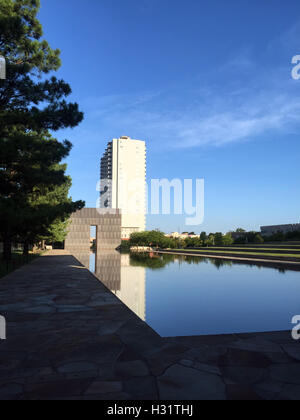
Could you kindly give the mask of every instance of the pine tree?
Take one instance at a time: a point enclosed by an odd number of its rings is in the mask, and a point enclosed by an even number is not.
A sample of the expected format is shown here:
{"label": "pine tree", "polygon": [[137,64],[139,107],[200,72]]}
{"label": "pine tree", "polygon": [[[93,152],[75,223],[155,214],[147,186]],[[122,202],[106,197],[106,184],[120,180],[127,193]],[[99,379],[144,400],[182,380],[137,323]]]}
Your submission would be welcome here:
{"label": "pine tree", "polygon": [[[57,185],[51,185],[39,187],[35,187],[32,193],[27,195],[27,200],[24,204],[21,214],[22,220],[19,219],[18,235],[20,242],[24,244],[24,255],[27,255],[29,245],[40,241],[50,239],[59,241],[63,241],[66,236],[66,231],[69,215],[79,209],[84,208],[84,202],[81,201],[73,202],[69,195],[69,191],[72,184],[69,176],[64,176],[64,182]],[[53,166],[52,171],[64,173],[66,169],[66,164]]]}
{"label": "pine tree", "polygon": [[67,83],[52,76],[49,80],[44,80],[47,74],[58,69],[61,63],[59,50],[53,50],[46,41],[42,39],[42,28],[37,16],[40,4],[39,0],[0,0],[0,55],[6,59],[6,80],[0,80],[0,234],[4,243],[4,259],[9,260],[11,256],[11,241],[17,237],[23,237],[25,245],[39,234],[43,234],[55,220],[64,220],[75,210],[83,206],[82,202],[73,203],[64,199],[56,204],[49,202],[41,203],[43,197],[48,196],[62,186],[66,185],[65,166],[58,166],[62,159],[68,155],[72,146],[68,140],[61,143],[49,134],[49,130],[54,131],[64,128],[77,126],[82,120],[83,116],[76,103],[69,103],[65,100],[71,93],[71,88]]}

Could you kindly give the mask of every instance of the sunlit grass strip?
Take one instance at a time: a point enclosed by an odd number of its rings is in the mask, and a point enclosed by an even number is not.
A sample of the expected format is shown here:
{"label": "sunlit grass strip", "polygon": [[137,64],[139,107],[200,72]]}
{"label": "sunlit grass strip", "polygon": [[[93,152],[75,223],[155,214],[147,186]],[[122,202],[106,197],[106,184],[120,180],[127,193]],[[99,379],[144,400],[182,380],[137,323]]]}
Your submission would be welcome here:
{"label": "sunlit grass strip", "polygon": [[208,247],[204,249],[215,251],[215,248],[227,250],[241,250],[241,252],[248,252],[248,250],[253,251],[261,250],[262,251],[272,251],[270,252],[277,251],[281,251],[288,252],[299,251],[300,253],[300,247],[296,249],[276,248],[265,248],[257,247],[259,248],[251,247],[244,247],[226,246],[228,247],[221,246],[218,246],[214,247]]}
{"label": "sunlit grass strip", "polygon": [[[256,248],[279,248],[279,249],[283,248],[287,248],[288,249],[290,247],[296,248],[300,250],[300,244],[298,243],[293,244],[293,243],[288,244],[282,243],[284,244],[279,243],[275,244],[276,243],[270,243],[256,244],[250,243],[248,244],[238,244],[234,245],[234,244],[228,246],[228,247],[245,248],[249,247]],[[224,247],[224,245],[221,245],[221,247]]]}

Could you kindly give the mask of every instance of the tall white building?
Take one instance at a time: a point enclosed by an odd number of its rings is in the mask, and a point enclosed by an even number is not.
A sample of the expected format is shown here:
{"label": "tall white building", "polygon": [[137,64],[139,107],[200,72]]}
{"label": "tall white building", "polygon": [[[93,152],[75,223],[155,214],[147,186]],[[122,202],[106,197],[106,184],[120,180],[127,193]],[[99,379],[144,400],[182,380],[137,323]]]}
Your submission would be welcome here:
{"label": "tall white building", "polygon": [[122,239],[129,239],[131,233],[135,232],[144,231],[146,227],[146,146],[145,141],[138,140],[134,140],[127,136],[123,136],[118,139],[114,139],[109,143],[101,160],[101,165],[100,204],[101,208],[121,209],[122,218]]}

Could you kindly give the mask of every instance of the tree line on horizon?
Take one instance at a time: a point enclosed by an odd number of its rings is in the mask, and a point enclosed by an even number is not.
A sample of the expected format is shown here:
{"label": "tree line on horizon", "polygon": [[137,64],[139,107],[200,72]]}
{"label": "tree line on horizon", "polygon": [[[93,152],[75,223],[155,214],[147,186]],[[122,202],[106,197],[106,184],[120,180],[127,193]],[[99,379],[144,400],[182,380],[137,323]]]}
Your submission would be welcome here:
{"label": "tree line on horizon", "polygon": [[[226,235],[220,232],[214,233],[209,233],[203,232],[196,237],[178,238],[167,237],[166,234],[158,230],[131,233],[129,241],[122,241],[121,249],[127,250],[133,247],[154,247],[164,249],[170,248],[171,249],[197,248],[204,247],[240,245],[252,244],[257,245],[267,242],[274,242],[295,241],[300,240],[300,232],[292,232],[285,234],[279,232],[269,237],[264,237],[258,232],[253,231],[247,232],[240,228],[233,232],[228,232]],[[240,233],[238,237],[234,238],[232,233]],[[193,231],[191,234],[195,235]]]}
{"label": "tree line on horizon", "polygon": [[68,219],[73,212],[84,207],[85,203],[81,201],[73,202],[69,195],[72,179],[66,175],[67,166],[61,162],[69,155],[72,148],[71,142],[67,140],[61,142],[52,135],[60,129],[76,127],[83,119],[83,114],[76,103],[67,102],[67,98],[71,93],[71,87],[64,81],[48,75],[57,71],[61,65],[60,51],[50,47],[47,41],[42,38],[43,34],[42,26],[37,18],[40,6],[40,0],[0,0],[0,55],[6,59],[6,80],[0,80],[0,240],[3,244],[3,258],[7,261],[11,260],[12,243],[22,243],[25,256],[28,252],[29,246],[43,240],[64,241]]}
{"label": "tree line on horizon", "polygon": [[195,247],[194,248],[206,246],[223,245],[232,245],[234,241],[230,234],[223,235],[222,233],[211,234],[207,235],[204,231],[197,237],[188,237],[184,239],[178,238],[167,237],[164,233],[158,230],[152,230],[154,231],[136,232],[131,234],[129,241],[122,241],[122,248],[124,249],[136,246],[147,246],[165,249],[167,248],[176,249],[180,249],[190,247]]}

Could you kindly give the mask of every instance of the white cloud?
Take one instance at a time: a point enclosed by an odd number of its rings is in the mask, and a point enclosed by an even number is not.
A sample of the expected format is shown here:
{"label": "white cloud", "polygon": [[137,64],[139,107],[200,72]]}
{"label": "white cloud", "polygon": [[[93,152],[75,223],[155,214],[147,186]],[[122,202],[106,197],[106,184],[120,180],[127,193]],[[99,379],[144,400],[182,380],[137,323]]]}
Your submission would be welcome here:
{"label": "white cloud", "polygon": [[[100,108],[95,110],[93,114],[98,119],[102,129],[108,133],[111,129],[111,135],[126,134],[146,139],[152,142],[159,142],[163,146],[178,148],[204,146],[223,146],[230,143],[254,139],[267,133],[271,134],[275,132],[291,132],[300,122],[300,98],[277,92],[263,90],[259,92],[240,96],[236,94],[236,98],[210,98],[208,102],[192,107],[183,104],[182,109],[175,110],[164,105],[159,112],[159,97],[150,97],[146,100],[138,97],[134,98],[116,97],[114,102],[109,100],[105,105],[103,100]],[[164,96],[160,103],[168,102]]]}
{"label": "white cloud", "polygon": [[[161,149],[166,148],[217,147],[236,142],[247,141],[277,134],[293,133],[300,128],[300,82],[292,80],[288,69],[278,63],[277,69],[271,62],[269,68],[262,68],[251,58],[251,54],[246,50],[230,58],[227,64],[221,64],[219,69],[214,69],[214,76],[219,74],[213,86],[197,84],[193,92],[184,90],[181,86],[161,92],[146,92],[141,94],[123,95],[111,95],[100,99],[90,98],[86,103],[89,119],[100,126],[102,133],[109,137],[126,134],[130,136],[147,140]],[[224,85],[224,71],[233,73],[236,77],[229,77],[230,84]],[[241,72],[246,70],[247,76],[241,76]]]}

